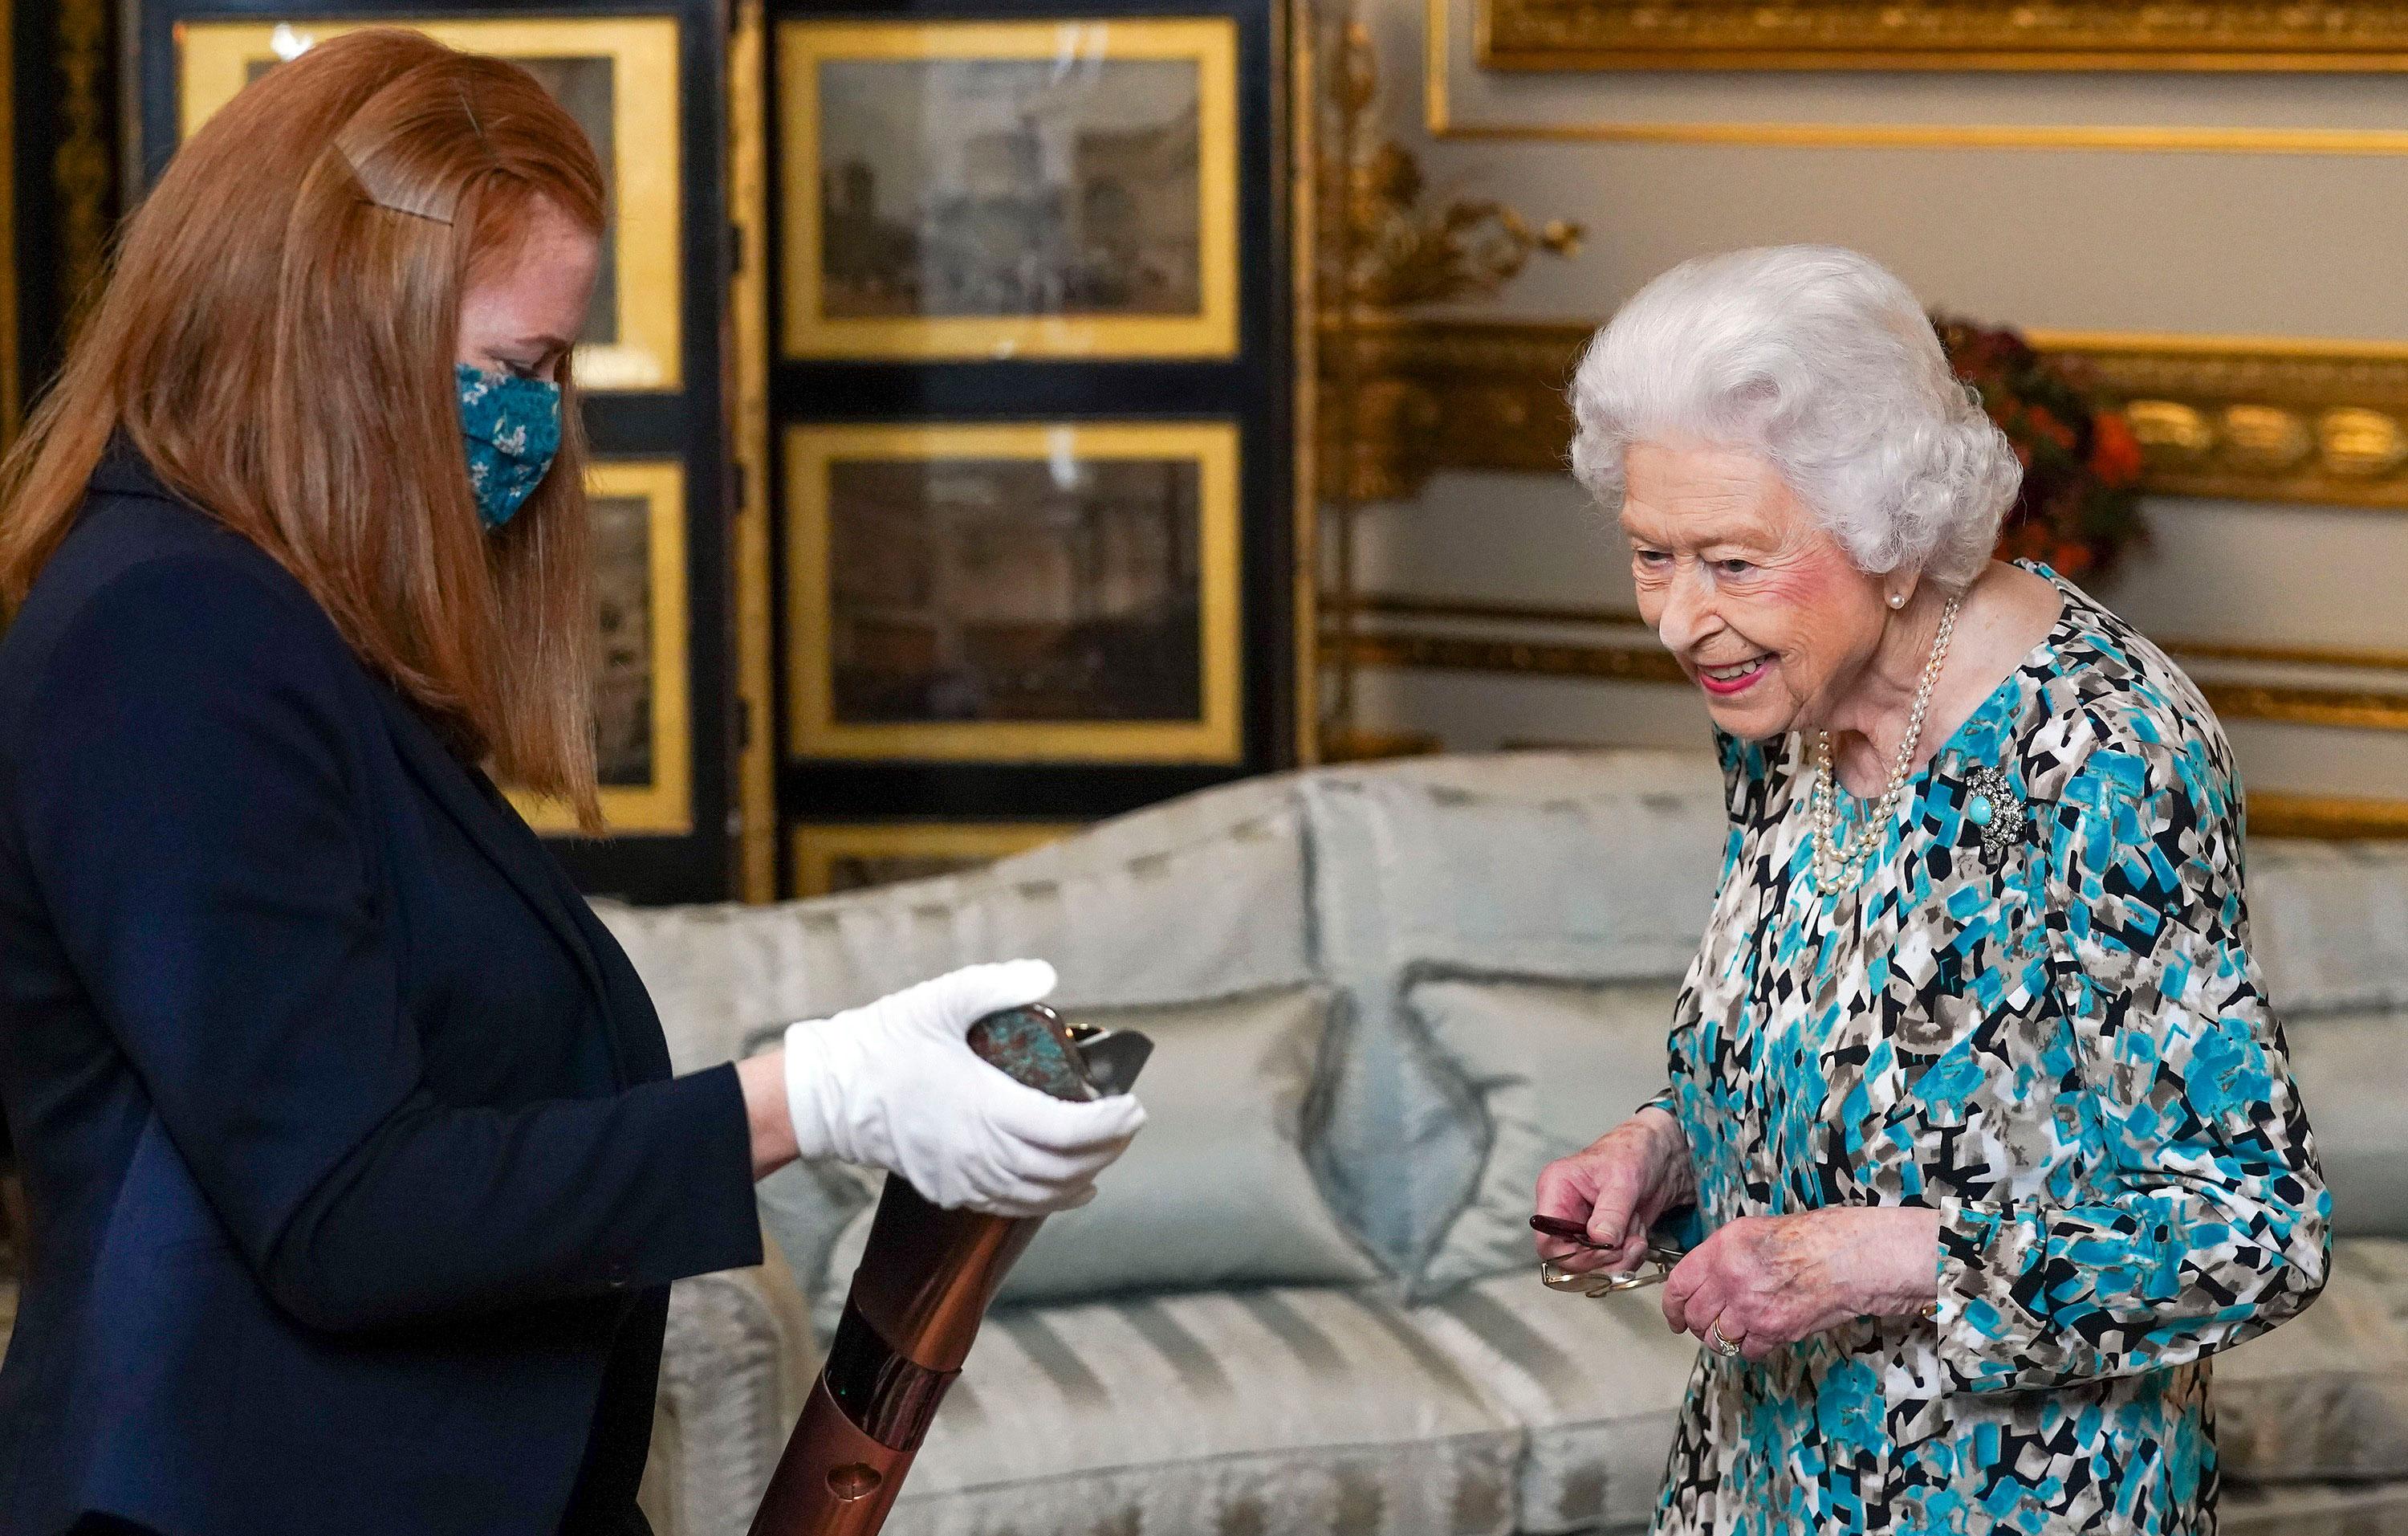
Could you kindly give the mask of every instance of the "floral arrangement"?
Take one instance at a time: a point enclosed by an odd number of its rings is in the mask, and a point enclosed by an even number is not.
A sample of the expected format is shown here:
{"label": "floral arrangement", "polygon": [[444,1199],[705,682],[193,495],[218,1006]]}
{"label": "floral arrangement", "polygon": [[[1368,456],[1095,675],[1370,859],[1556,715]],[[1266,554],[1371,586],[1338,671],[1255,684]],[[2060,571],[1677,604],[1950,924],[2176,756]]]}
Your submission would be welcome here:
{"label": "floral arrangement", "polygon": [[1986,328],[1954,317],[1934,315],[1934,324],[1958,377],[1976,388],[1986,411],[2005,434],[2025,468],[2021,492],[2002,524],[1999,548],[2000,557],[2042,560],[2065,575],[2097,579],[2112,573],[2127,552],[2147,539],[2138,503],[2143,462],[2141,446],[2125,417],[2088,388],[2075,364],[2038,352],[2014,330]]}

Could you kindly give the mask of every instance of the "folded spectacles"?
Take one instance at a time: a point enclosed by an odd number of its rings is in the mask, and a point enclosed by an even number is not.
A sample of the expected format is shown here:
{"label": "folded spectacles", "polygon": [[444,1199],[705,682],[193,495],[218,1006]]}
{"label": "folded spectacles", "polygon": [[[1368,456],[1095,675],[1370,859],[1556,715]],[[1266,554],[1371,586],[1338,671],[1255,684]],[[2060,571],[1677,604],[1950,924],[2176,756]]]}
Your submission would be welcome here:
{"label": "folded spectacles", "polygon": [[[1552,1290],[1595,1298],[1662,1284],[1686,1250],[1651,1234],[1640,1268],[1629,1271],[1578,1272],[1567,1270],[1553,1260],[1542,1260],[1540,1267],[1541,1283]],[[1583,1225],[1560,1218],[1534,1214],[1530,1219],[1532,1229],[1593,1251],[1605,1251],[1604,1245],[1590,1241]],[[1667,1213],[1669,1218],[1682,1213]]]}

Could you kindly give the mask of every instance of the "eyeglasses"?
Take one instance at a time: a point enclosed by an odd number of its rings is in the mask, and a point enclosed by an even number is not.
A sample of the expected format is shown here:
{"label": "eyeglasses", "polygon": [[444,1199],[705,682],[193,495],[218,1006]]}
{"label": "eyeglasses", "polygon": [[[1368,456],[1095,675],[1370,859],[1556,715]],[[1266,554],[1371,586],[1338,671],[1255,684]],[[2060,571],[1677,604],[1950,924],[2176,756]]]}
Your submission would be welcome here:
{"label": "eyeglasses", "polygon": [[[1686,1251],[1651,1236],[1639,1269],[1624,1272],[1576,1272],[1564,1270],[1552,1260],[1542,1260],[1540,1267],[1541,1283],[1552,1290],[1594,1298],[1661,1285]],[[1584,1226],[1562,1218],[1534,1215],[1529,1220],[1533,1229],[1594,1251],[1603,1251],[1603,1246],[1589,1240]]]}

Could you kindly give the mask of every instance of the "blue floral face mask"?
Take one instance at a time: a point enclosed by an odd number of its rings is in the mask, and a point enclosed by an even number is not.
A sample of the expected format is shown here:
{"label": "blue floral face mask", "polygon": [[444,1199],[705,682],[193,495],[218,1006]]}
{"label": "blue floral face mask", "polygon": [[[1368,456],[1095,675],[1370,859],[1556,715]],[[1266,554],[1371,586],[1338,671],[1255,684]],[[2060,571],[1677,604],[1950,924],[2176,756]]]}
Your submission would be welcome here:
{"label": "blue floral face mask", "polygon": [[465,364],[456,366],[461,421],[470,481],[481,521],[490,532],[506,524],[543,479],[557,453],[561,443],[561,394],[558,386],[549,381],[485,372]]}

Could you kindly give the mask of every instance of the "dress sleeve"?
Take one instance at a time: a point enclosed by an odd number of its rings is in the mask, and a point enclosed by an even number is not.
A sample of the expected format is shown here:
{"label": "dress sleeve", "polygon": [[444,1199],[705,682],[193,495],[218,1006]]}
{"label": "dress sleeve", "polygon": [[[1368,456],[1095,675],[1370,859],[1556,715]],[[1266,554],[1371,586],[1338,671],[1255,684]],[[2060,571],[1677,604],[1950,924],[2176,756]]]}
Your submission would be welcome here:
{"label": "dress sleeve", "polygon": [[2074,1141],[2071,1179],[2021,1200],[1942,1202],[1939,1327],[1941,1363],[1953,1388],[1969,1391],[2029,1389],[2174,1367],[2266,1330],[2304,1308],[2321,1289],[2327,1263],[2329,1200],[2277,1025],[2250,950],[2242,881],[2239,797],[2221,756],[2198,743],[2150,756],[2099,751],[2042,823],[2050,970],[2070,1019],[2070,1101],[2060,1106],[2058,1135]]}
{"label": "dress sleeve", "polygon": [[633,1286],[758,1260],[748,1141],[741,1094],[728,1068],[606,1096],[495,1108],[442,1103],[425,1085],[417,1036],[403,1005],[392,920],[361,791],[338,640],[298,599],[221,560],[178,559],[135,567],[91,597],[43,668],[11,786],[17,838],[63,952],[197,1186],[266,1292],[292,1316],[324,1330],[365,1328]]}

